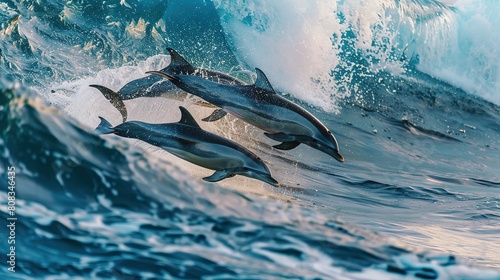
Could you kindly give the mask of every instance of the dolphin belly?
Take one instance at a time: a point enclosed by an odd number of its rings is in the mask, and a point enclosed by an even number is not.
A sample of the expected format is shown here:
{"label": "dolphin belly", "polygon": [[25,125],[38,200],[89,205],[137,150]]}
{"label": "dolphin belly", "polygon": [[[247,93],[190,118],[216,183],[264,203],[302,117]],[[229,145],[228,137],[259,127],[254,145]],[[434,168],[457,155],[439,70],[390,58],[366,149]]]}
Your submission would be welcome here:
{"label": "dolphin belly", "polygon": [[281,132],[292,135],[302,135],[309,136],[313,134],[313,131],[303,124],[299,122],[301,116],[295,116],[294,112],[280,112],[274,113],[272,117],[269,113],[274,109],[272,108],[266,112],[262,110],[249,109],[229,106],[223,108],[228,112],[250,124],[270,133],[277,133]]}
{"label": "dolphin belly", "polygon": [[220,154],[212,152],[208,153],[204,148],[211,146],[213,148],[220,149],[222,145],[204,145],[200,150],[192,147],[185,149],[166,148],[164,149],[175,155],[192,163],[209,169],[216,170],[216,172],[211,176],[203,178],[205,181],[214,182],[228,178],[238,174],[244,176],[260,180],[276,187],[281,186],[271,175],[269,170],[260,159],[256,162],[251,158],[237,151],[227,147],[225,149],[219,150]]}
{"label": "dolphin belly", "polygon": [[[233,155],[228,156],[228,151],[224,151],[219,149],[219,153],[214,151],[209,152],[192,147],[187,147],[182,149],[171,147],[162,147],[162,148],[176,156],[192,163],[208,169],[215,170],[231,169],[245,166],[245,160],[240,157]],[[229,150],[229,153],[234,154],[236,152],[228,148],[223,150]]]}

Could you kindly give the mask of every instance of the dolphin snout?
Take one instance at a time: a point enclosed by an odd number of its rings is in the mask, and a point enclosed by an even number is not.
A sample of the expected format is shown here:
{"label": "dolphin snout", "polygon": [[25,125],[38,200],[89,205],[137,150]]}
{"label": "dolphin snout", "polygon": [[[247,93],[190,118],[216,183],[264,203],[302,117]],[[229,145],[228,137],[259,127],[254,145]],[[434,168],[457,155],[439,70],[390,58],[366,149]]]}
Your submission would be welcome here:
{"label": "dolphin snout", "polygon": [[329,154],[332,156],[338,161],[340,162],[344,162],[344,157],[337,151],[339,150],[333,150],[333,152]]}
{"label": "dolphin snout", "polygon": [[265,182],[275,187],[279,187],[281,186],[279,182],[273,178],[270,174],[266,173],[254,173],[254,176],[251,176]]}
{"label": "dolphin snout", "polygon": [[281,186],[279,182],[270,176],[267,178],[265,179],[267,179],[266,182],[274,186],[275,187],[279,187]]}
{"label": "dolphin snout", "polygon": [[331,156],[340,162],[344,162],[344,158],[339,152],[337,149],[329,146],[324,145],[321,145],[317,146],[312,146],[323,152]]}

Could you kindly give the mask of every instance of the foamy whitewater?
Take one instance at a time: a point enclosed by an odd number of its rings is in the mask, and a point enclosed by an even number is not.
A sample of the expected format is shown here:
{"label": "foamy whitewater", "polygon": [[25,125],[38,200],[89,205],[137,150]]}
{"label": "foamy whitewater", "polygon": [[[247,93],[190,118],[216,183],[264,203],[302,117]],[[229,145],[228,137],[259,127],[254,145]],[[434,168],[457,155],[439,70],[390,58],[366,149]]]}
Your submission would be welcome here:
{"label": "foamy whitewater", "polygon": [[[219,1],[113,0],[108,1],[4,0],[0,5],[0,153],[2,237],[0,241],[1,279],[500,279],[500,174],[500,18],[500,4],[496,1],[352,0],[348,1],[250,0]],[[231,116],[209,123],[200,121],[214,110],[191,96],[182,101],[161,97],[125,100],[130,119],[153,123],[177,122],[180,118],[179,105],[188,108],[203,129],[235,141],[259,156],[282,185],[281,189],[240,175],[213,184],[201,180],[214,172],[194,165],[145,142],[94,133],[100,115],[116,126],[123,120],[119,113],[92,84],[104,85],[116,91],[129,82],[146,76],[145,71],[162,69],[171,63],[166,47],[174,48],[195,66],[230,74],[250,84],[256,79],[255,67],[263,70],[278,93],[304,107],[324,123],[337,138],[344,164],[304,144],[288,152],[272,148],[278,143],[263,136],[263,131]],[[15,216],[15,231],[7,226]],[[15,196],[15,210],[7,208]],[[7,173],[15,168],[15,179]],[[14,179],[16,188],[8,189]]]}

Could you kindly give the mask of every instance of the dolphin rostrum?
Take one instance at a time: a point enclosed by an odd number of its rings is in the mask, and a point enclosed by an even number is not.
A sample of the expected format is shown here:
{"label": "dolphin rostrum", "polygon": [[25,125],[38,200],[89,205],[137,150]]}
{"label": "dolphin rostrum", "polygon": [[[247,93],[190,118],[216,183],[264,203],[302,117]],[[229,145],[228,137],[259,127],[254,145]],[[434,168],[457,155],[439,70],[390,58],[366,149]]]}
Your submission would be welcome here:
{"label": "dolphin rostrum", "polygon": [[228,85],[208,80],[201,77],[177,72],[171,69],[167,72],[151,71],[147,73],[163,76],[183,90],[199,97],[210,103],[251,124],[265,131],[265,136],[282,143],[273,147],[283,150],[290,150],[303,143],[330,155],[340,162],[345,160],[339,152],[339,148],[336,139],[329,129],[307,110],[277,94],[264,74],[260,69],[256,68],[257,76],[255,84],[251,85]]}
{"label": "dolphin rostrum", "polygon": [[[141,97],[164,97],[177,100],[185,100],[187,93],[181,90],[169,81],[155,75],[149,76],[134,80],[128,83],[116,92],[102,85],[88,85],[99,90],[104,96],[121,114],[124,122],[126,121],[128,113],[123,101]],[[169,71],[174,71],[177,73],[181,73],[200,76],[220,83],[231,85],[244,85],[244,82],[226,74],[211,70],[193,67],[181,56],[174,49],[167,48],[170,54],[171,62],[167,67],[160,70],[164,72]],[[220,109],[216,109],[211,115],[202,120],[208,122],[215,121],[225,116],[226,112]]]}
{"label": "dolphin rostrum", "polygon": [[199,126],[188,110],[181,106],[179,106],[182,115],[180,121],[176,123],[154,124],[137,121],[128,121],[114,127],[106,120],[100,116],[101,122],[95,130],[102,134],[109,134],[113,133],[122,137],[139,139],[152,145],[157,146],[169,152],[178,157],[197,165],[216,171],[213,175],[203,178],[205,181],[216,182],[236,175],[240,175],[260,180],[276,187],[279,187],[279,183],[272,177],[268,168],[261,159],[250,151],[238,144],[234,142],[222,137],[204,130]]}

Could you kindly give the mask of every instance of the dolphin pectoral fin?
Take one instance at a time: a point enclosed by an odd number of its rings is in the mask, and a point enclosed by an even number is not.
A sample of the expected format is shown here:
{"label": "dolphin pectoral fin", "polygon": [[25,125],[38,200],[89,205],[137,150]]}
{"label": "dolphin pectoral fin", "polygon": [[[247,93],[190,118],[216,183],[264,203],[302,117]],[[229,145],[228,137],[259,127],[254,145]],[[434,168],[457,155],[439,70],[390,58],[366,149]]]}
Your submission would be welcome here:
{"label": "dolphin pectoral fin", "polygon": [[124,123],[127,119],[127,114],[128,116],[127,110],[120,94],[106,87],[99,85],[90,85],[88,86],[93,87],[99,90],[110,103],[119,111],[122,116],[123,121]]}
{"label": "dolphin pectoral fin", "polygon": [[203,180],[210,182],[217,182],[222,180],[228,178],[235,176],[236,175],[228,170],[217,170],[214,174],[208,177],[203,178]]}
{"label": "dolphin pectoral fin", "polygon": [[291,142],[295,141],[295,137],[291,136],[281,132],[279,133],[272,134],[268,133],[265,132],[264,135],[273,140],[281,142]]}
{"label": "dolphin pectoral fin", "polygon": [[207,122],[213,122],[219,120],[228,114],[227,113],[227,112],[222,109],[215,109],[212,114],[207,117],[202,119],[202,121]]}
{"label": "dolphin pectoral fin", "polygon": [[273,147],[277,149],[284,150],[290,150],[296,148],[299,144],[300,146],[300,142],[296,141],[291,141],[289,142],[284,142],[278,145],[274,145]]}

